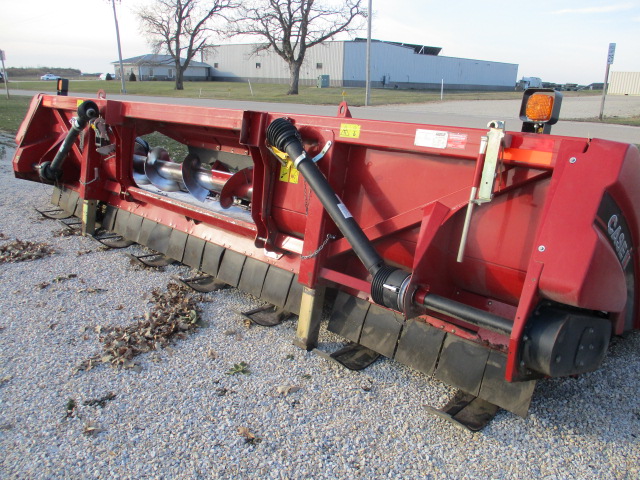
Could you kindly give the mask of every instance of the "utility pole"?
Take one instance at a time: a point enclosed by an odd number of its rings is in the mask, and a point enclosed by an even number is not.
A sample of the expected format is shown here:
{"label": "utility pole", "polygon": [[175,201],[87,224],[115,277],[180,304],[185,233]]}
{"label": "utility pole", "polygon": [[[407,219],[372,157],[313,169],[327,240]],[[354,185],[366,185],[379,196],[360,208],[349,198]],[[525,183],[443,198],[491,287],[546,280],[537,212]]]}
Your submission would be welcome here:
{"label": "utility pole", "polygon": [[121,83],[121,93],[126,94],[126,89],[125,85],[124,72],[122,58],[119,30],[118,22],[116,13],[115,0],[111,0],[113,8],[114,17],[117,41],[119,60],[120,71]]}
{"label": "utility pole", "polygon": [[10,97],[8,85],[8,81],[4,62],[5,58],[5,54],[4,50],[0,50],[0,59],[2,63],[2,68],[1,73],[2,71],[5,86],[7,99],[10,99]]}
{"label": "utility pole", "polygon": [[365,100],[365,106],[370,106],[371,84],[371,71],[371,60],[370,56],[371,46],[372,15],[372,0],[368,0],[368,12],[367,16],[368,22],[367,35],[366,58],[366,73]]}

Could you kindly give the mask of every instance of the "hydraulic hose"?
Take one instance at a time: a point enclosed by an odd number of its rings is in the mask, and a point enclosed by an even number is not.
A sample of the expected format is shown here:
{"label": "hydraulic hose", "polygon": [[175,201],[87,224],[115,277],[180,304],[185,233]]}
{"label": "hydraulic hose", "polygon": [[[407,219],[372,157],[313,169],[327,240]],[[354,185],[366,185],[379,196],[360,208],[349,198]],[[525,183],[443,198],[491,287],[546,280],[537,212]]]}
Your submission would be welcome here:
{"label": "hydraulic hose", "polygon": [[51,162],[43,162],[39,167],[39,175],[42,180],[53,182],[58,180],[62,175],[62,166],[68,154],[80,133],[86,128],[91,119],[99,117],[99,109],[96,103],[92,101],[85,101],[78,106],[77,112],[78,116],[71,119],[71,128],[68,133],[55,156]]}

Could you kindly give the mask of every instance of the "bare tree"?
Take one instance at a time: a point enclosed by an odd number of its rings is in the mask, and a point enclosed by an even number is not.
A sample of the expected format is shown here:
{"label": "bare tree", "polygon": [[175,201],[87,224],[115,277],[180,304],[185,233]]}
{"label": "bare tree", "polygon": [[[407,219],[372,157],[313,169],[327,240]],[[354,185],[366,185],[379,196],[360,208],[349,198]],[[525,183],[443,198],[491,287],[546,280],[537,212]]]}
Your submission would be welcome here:
{"label": "bare tree", "polygon": [[174,60],[176,75],[175,90],[183,90],[183,81],[184,73],[196,54],[212,46],[209,42],[209,37],[214,31],[210,24],[215,17],[224,18],[222,12],[235,6],[231,0],[209,0],[205,2],[198,0],[155,0],[152,4],[142,7],[136,11],[142,31],[147,34],[149,42],[155,53],[166,51]]}
{"label": "bare tree", "polygon": [[271,49],[288,64],[290,76],[289,95],[297,95],[301,67],[308,49],[335,36],[339,33],[352,31],[361,28],[357,21],[366,15],[366,10],[361,7],[362,0],[345,0],[337,5],[330,5],[328,1],[304,0],[256,0],[248,5],[243,5],[236,9],[237,13],[231,27],[231,35],[252,35],[261,37],[266,42],[256,49],[256,53],[261,50]]}

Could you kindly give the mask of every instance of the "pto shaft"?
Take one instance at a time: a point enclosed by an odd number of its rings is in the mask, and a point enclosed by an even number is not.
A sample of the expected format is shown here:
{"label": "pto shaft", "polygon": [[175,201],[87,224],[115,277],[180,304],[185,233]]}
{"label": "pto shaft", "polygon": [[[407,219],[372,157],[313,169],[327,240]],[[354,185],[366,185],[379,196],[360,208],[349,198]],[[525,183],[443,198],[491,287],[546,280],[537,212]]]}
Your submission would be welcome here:
{"label": "pto shaft", "polygon": [[302,144],[301,138],[296,128],[286,120],[281,118],[273,121],[267,129],[267,139],[272,146],[288,154],[294,164],[318,198],[331,218],[350,244],[358,257],[370,273],[375,276],[384,264],[383,260],[373,247],[361,228],[315,164],[307,155]]}
{"label": "pto shaft", "polygon": [[267,141],[274,147],[288,155],[292,159],[295,166],[318,198],[331,218],[352,247],[354,252],[372,276],[371,298],[377,303],[396,310],[401,311],[410,277],[409,273],[401,269],[387,265],[375,249],[347,208],[312,159],[308,157],[304,149],[300,135],[296,128],[287,120],[281,118],[273,121],[267,129]]}
{"label": "pto shaft", "polygon": [[62,175],[62,166],[68,154],[80,133],[84,130],[91,120],[99,116],[99,109],[95,102],[91,101],[85,101],[79,105],[77,110],[78,116],[71,119],[71,128],[68,133],[54,158],[52,162],[43,162],[39,167],[39,176],[44,181],[54,182],[60,179]]}

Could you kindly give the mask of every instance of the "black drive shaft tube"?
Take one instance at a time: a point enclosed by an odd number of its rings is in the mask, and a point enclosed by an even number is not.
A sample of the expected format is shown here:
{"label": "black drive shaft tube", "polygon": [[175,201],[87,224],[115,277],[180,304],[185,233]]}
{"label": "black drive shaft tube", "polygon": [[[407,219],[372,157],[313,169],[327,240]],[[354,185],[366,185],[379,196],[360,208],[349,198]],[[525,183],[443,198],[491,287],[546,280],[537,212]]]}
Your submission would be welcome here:
{"label": "black drive shaft tube", "polygon": [[289,121],[280,118],[273,121],[267,129],[267,139],[270,144],[279,150],[286,153],[293,161],[295,166],[319,199],[323,206],[344,236],[349,242],[358,257],[370,273],[375,276],[384,264],[383,260],[373,247],[367,237],[311,158],[305,152],[299,132]]}
{"label": "black drive shaft tube", "polygon": [[302,144],[301,136],[293,124],[285,119],[281,118],[273,121],[267,129],[267,140],[272,146],[285,153],[293,160],[294,164],[310,187],[314,192],[336,225],[352,247],[354,252],[372,276],[371,293],[373,301],[379,304],[398,311],[404,311],[404,297],[410,274],[403,270],[386,264],[373,247],[371,243],[351,214],[314,162],[307,155]]}
{"label": "black drive shaft tube", "polygon": [[73,118],[71,121],[72,126],[55,156],[52,162],[43,162],[39,167],[39,173],[40,177],[43,181],[56,182],[62,175],[62,165],[77,138],[82,131],[88,124],[90,120],[99,116],[99,108],[95,102],[88,100],[80,104],[77,110],[78,116]]}

